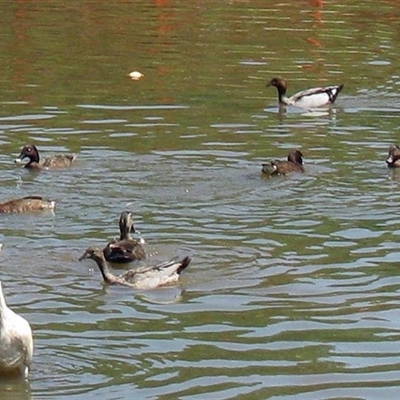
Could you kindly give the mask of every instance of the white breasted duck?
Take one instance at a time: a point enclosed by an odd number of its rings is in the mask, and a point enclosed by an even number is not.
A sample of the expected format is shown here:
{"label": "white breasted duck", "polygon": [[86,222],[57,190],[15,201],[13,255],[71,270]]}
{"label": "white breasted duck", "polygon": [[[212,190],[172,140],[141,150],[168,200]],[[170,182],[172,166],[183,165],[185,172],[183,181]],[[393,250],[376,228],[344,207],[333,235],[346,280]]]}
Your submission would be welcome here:
{"label": "white breasted duck", "polygon": [[311,109],[332,104],[334,102],[344,86],[344,84],[332,86],[311,88],[297,93],[289,97],[286,96],[287,86],[287,81],[280,77],[275,77],[266,85],[267,87],[274,86],[277,88],[279,101],[279,105],[282,106],[289,105],[299,107],[305,109]]}
{"label": "white breasted duck", "polygon": [[186,257],[179,261],[172,260],[153,266],[145,266],[129,270],[118,276],[114,275],[110,272],[102,249],[95,247],[89,247],[79,260],[88,259],[94,260],[97,264],[103,277],[104,281],[110,284],[116,284],[138,289],[151,289],[178,281],[180,274],[189,264],[191,260],[191,257]]}
{"label": "white breasted duck", "polygon": [[400,166],[400,147],[397,145],[391,144],[393,145],[390,145],[388,153],[388,157],[386,160],[387,166],[390,168],[399,168]]}
{"label": "white breasted duck", "polygon": [[32,331],[28,321],[23,318],[7,307],[0,282],[0,376],[3,374],[22,373],[27,378],[33,354],[33,340]]}

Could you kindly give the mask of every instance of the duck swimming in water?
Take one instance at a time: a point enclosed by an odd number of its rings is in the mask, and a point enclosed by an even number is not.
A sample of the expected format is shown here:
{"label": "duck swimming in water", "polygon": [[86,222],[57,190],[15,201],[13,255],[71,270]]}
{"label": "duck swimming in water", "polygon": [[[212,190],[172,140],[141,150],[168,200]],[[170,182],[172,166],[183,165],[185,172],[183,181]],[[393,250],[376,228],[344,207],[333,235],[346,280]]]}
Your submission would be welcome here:
{"label": "duck swimming in water", "polygon": [[120,235],[119,239],[115,239],[109,242],[103,250],[105,258],[107,261],[115,263],[126,263],[137,260],[142,260],[146,258],[146,253],[141,240],[131,239],[130,233],[136,232],[134,227],[133,214],[127,210],[121,213],[119,221]]}
{"label": "duck swimming in water", "polygon": [[72,165],[76,158],[76,154],[58,154],[45,158],[41,163],[40,159],[39,152],[36,146],[32,144],[30,144],[23,147],[19,156],[15,161],[15,163],[21,163],[25,158],[29,158],[28,163],[23,167],[30,169],[57,169],[64,168],[68,167]]}
{"label": "duck swimming in water", "polygon": [[0,376],[3,374],[22,373],[27,379],[33,354],[33,340],[32,331],[28,321],[14,312],[7,305],[2,290],[1,281],[0,284]]}
{"label": "duck swimming in water", "polygon": [[175,261],[173,260],[161,263],[155,266],[145,266],[129,270],[118,276],[114,275],[110,272],[102,249],[95,247],[89,247],[79,260],[88,259],[94,260],[98,266],[105,282],[112,284],[117,284],[139,289],[151,289],[171,283],[175,282],[178,280],[181,273],[189,264],[191,260],[191,257],[186,257],[180,261]]}
{"label": "duck swimming in water", "polygon": [[343,90],[344,84],[332,86],[311,88],[306,90],[301,91],[289,97],[286,96],[287,86],[287,81],[280,77],[274,77],[266,86],[268,87],[273,86],[277,88],[278,94],[279,105],[282,106],[288,105],[298,107],[305,109],[311,109],[316,108],[334,103],[338,95]]}
{"label": "duck swimming in water", "polygon": [[390,168],[399,168],[400,166],[400,147],[397,145],[391,144],[393,145],[390,145],[388,153],[388,157],[386,160],[387,166]]}
{"label": "duck swimming in water", "polygon": [[26,197],[9,200],[0,204],[0,213],[9,213],[7,214],[15,213],[34,212],[38,212],[48,210],[54,210],[55,205],[55,201],[47,200],[40,196],[28,196]]}
{"label": "duck swimming in water", "polygon": [[287,157],[287,161],[273,160],[269,163],[262,164],[262,172],[271,175],[286,175],[292,172],[300,172],[300,173],[304,172],[303,159],[303,155],[300,150],[296,149],[291,151]]}

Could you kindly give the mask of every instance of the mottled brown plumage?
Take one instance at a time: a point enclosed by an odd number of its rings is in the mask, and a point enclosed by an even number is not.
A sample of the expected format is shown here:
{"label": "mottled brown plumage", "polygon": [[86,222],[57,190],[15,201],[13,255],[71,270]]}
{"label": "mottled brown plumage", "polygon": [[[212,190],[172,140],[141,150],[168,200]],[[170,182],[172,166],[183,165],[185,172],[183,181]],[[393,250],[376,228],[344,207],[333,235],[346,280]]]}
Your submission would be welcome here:
{"label": "mottled brown plumage", "polygon": [[16,213],[33,212],[37,212],[47,210],[53,210],[55,206],[55,202],[53,201],[47,200],[40,196],[26,196],[28,197],[13,199],[9,200],[0,204],[0,213]]}
{"label": "mottled brown plumage", "polygon": [[287,161],[273,160],[269,163],[262,164],[262,172],[271,175],[286,175],[292,172],[300,172],[300,173],[304,172],[303,159],[303,155],[300,151],[296,149],[291,151],[287,157]]}
{"label": "mottled brown plumage", "polygon": [[175,261],[173,260],[161,263],[155,266],[145,266],[129,270],[119,276],[113,275],[109,270],[102,249],[90,246],[79,260],[88,259],[94,260],[98,266],[105,282],[122,285],[138,289],[149,289],[175,282],[179,279],[180,274],[189,264],[191,260],[190,257],[186,257],[181,261]]}
{"label": "mottled brown plumage", "polygon": [[135,232],[133,217],[132,212],[126,211],[121,213],[119,221],[120,235],[119,239],[115,239],[109,242],[103,250],[105,258],[107,261],[115,263],[126,263],[137,260],[142,260],[146,258],[146,253],[143,245],[140,240],[132,239],[130,235],[131,232]]}
{"label": "mottled brown plumage", "polygon": [[72,154],[60,154],[51,156],[46,158],[41,162],[40,159],[39,152],[36,146],[32,144],[30,144],[23,147],[19,156],[15,161],[17,163],[23,162],[24,158],[29,158],[29,162],[25,164],[24,168],[33,169],[56,169],[69,167],[76,160],[76,155]]}

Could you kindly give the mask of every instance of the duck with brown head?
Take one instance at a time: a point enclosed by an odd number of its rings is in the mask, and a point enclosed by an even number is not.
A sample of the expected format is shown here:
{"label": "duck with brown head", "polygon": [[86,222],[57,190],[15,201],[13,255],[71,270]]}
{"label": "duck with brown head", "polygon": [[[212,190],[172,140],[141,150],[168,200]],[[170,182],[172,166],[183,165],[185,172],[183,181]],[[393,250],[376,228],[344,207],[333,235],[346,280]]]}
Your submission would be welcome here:
{"label": "duck with brown head", "polygon": [[119,221],[120,235],[119,239],[115,239],[109,242],[105,248],[103,249],[104,255],[107,261],[115,263],[126,263],[137,260],[142,260],[146,258],[146,252],[142,242],[142,240],[133,239],[130,234],[136,232],[134,225],[133,216],[132,212],[126,211],[121,213]]}
{"label": "duck with brown head", "polygon": [[190,257],[186,257],[179,261],[172,260],[153,266],[145,266],[129,270],[118,276],[114,275],[110,272],[102,249],[95,247],[89,247],[79,260],[88,259],[94,260],[98,266],[105,282],[112,284],[117,284],[126,286],[137,289],[151,289],[172,283],[177,281],[181,273],[189,264],[191,260]]}
{"label": "duck with brown head", "polygon": [[286,94],[288,85],[286,80],[280,77],[275,77],[265,86],[269,87],[272,86],[276,87],[278,94],[279,105],[284,106],[288,105],[298,107],[305,109],[311,109],[333,104],[344,86],[344,84],[324,87],[316,87],[301,91],[287,98]]}
{"label": "duck with brown head", "polygon": [[286,175],[293,172],[297,172],[304,173],[303,159],[303,155],[300,150],[296,149],[290,152],[287,158],[287,160],[283,161],[277,160],[273,160],[269,163],[262,164],[262,172],[271,175]]}
{"label": "duck with brown head", "polygon": [[15,163],[21,163],[26,157],[30,160],[25,164],[25,168],[32,169],[57,169],[64,168],[68,167],[72,165],[76,158],[76,154],[59,154],[48,157],[41,161],[40,160],[39,152],[36,146],[32,144],[30,144],[23,147],[19,156],[15,161]]}
{"label": "duck with brown head", "polygon": [[387,166],[390,168],[399,168],[400,166],[400,147],[397,145],[392,144],[389,148],[388,155],[387,159],[386,160]]}

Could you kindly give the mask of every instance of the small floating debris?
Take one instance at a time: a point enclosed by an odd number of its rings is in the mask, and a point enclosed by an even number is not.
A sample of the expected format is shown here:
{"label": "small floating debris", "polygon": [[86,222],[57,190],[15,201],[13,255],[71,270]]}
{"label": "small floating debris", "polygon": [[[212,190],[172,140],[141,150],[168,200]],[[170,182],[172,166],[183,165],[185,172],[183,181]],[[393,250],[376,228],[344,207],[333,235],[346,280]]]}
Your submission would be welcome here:
{"label": "small floating debris", "polygon": [[142,78],[143,76],[144,78],[144,74],[143,74],[138,71],[134,71],[130,73],[129,76],[132,80],[138,80]]}

